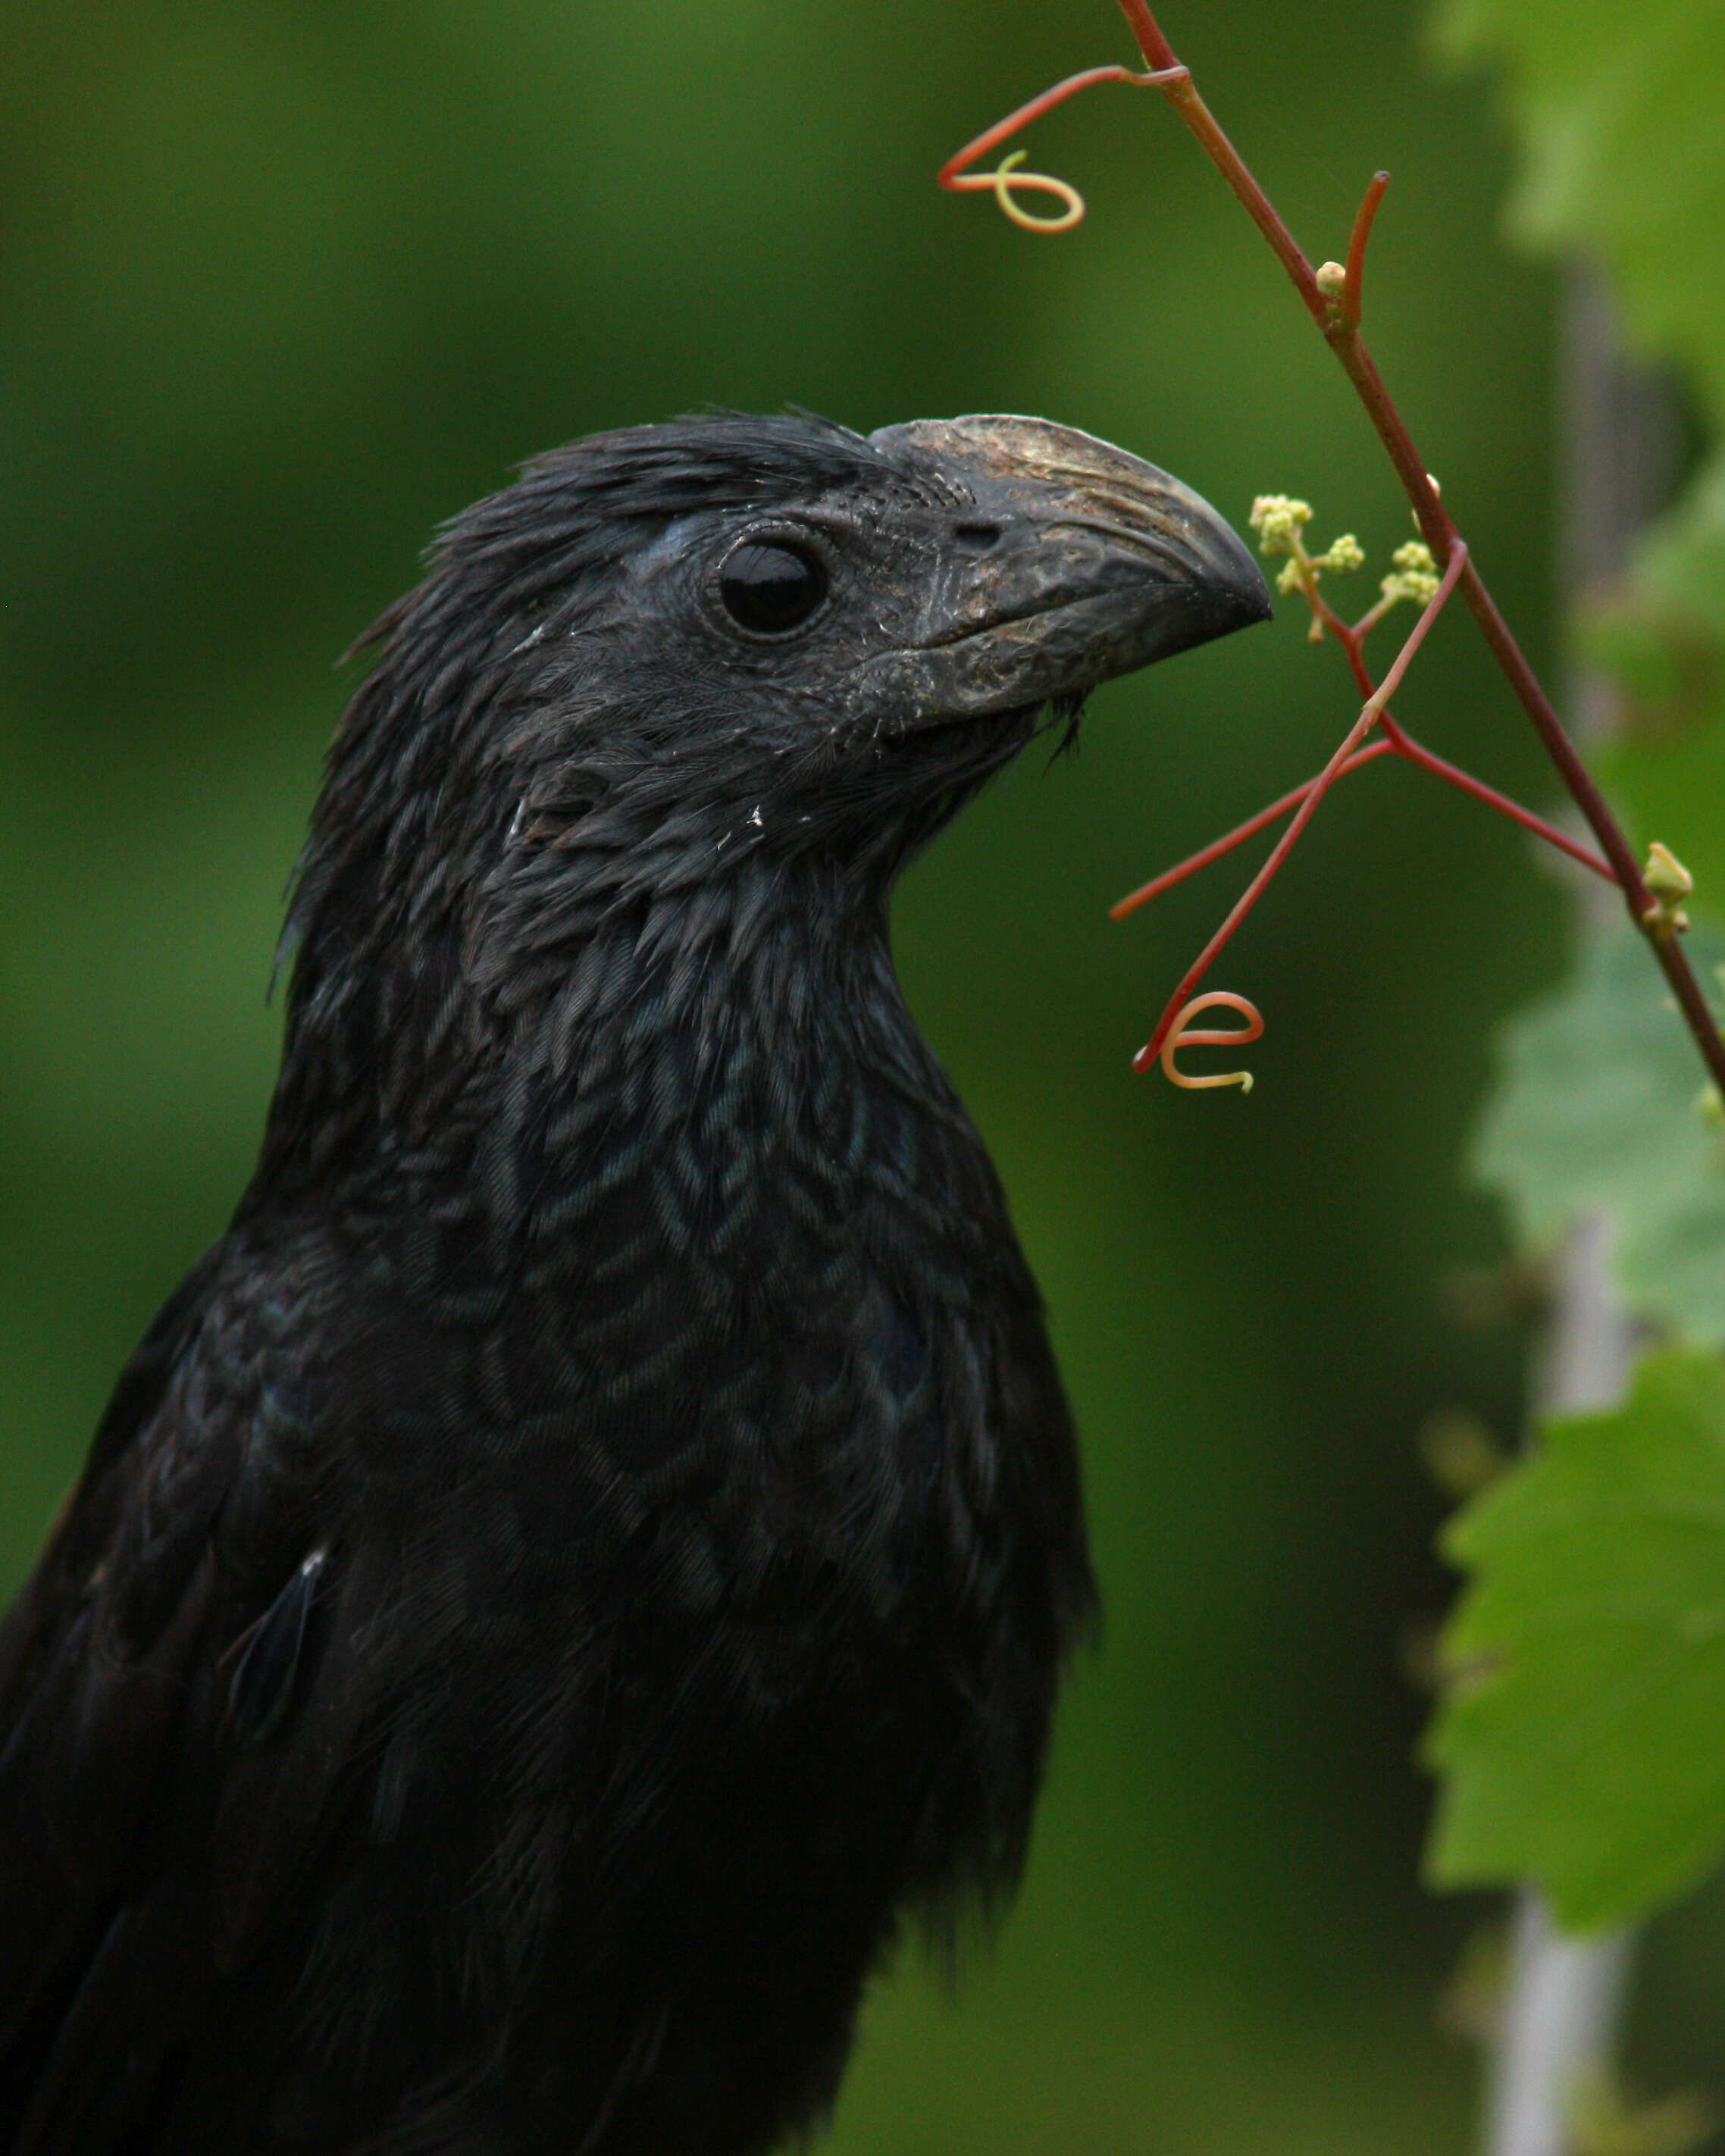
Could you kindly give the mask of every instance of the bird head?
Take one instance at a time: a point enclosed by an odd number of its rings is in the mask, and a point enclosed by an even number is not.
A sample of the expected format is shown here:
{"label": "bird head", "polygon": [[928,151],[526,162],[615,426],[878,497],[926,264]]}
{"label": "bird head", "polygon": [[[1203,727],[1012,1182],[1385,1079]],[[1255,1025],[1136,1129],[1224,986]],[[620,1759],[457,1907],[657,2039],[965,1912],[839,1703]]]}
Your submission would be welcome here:
{"label": "bird head", "polygon": [[444,529],[424,580],[370,632],[379,656],[335,738],[289,921],[298,947],[289,1035],[337,1006],[404,1039],[466,987],[521,1004],[568,968],[602,921],[618,932],[680,905],[714,912],[738,877],[767,878],[792,907],[863,907],[876,917],[898,866],[1029,738],[1045,711],[1070,716],[1096,684],[1266,617],[1270,601],[1255,561],[1224,521],[1180,480],[1086,434],[1032,418],[976,417],[891,426],[867,437],[803,414],[758,418],[721,413],[600,434],[551,454]]}
{"label": "bird head", "polygon": [[1217,512],[1176,478],[1088,434],[1040,419],[993,416],[896,424],[865,438],[809,417],[716,415],[597,435],[532,462],[517,484],[455,518],[443,531],[428,578],[371,632],[382,655],[337,735],[295,911],[302,937],[314,932],[321,891],[362,875],[371,910],[468,903],[525,876],[547,905],[599,866],[607,886],[661,874],[675,851],[701,876],[723,872],[723,856],[818,857],[860,880],[894,868],[1024,742],[1047,707],[1071,712],[1096,684],[1266,617],[1270,600],[1254,559]]}

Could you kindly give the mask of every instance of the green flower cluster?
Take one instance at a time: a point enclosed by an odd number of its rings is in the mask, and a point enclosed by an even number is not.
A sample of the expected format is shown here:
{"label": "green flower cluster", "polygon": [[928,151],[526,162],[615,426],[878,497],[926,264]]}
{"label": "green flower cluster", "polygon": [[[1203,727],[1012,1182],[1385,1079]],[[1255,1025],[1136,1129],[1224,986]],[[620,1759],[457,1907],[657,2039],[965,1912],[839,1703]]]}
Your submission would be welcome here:
{"label": "green flower cluster", "polygon": [[[1259,538],[1260,552],[1267,558],[1286,557],[1276,586],[1283,597],[1299,593],[1315,601],[1320,577],[1327,571],[1343,574],[1363,567],[1365,554],[1353,533],[1343,533],[1322,553],[1311,552],[1302,535],[1313,514],[1310,503],[1286,495],[1266,495],[1255,498],[1248,521]],[[1394,572],[1380,580],[1380,598],[1360,629],[1368,627],[1404,598],[1424,606],[1435,596],[1440,582],[1430,549],[1417,539],[1399,547],[1393,555]]]}
{"label": "green flower cluster", "polygon": [[1379,588],[1384,600],[1391,603],[1405,598],[1424,606],[1429,603],[1437,591],[1440,581],[1430,547],[1422,541],[1411,541],[1395,550],[1392,557],[1395,572],[1383,578]]}
{"label": "green flower cluster", "polygon": [[1254,501],[1249,521],[1259,536],[1260,552],[1267,558],[1288,557],[1277,579],[1277,591],[1286,597],[1297,591],[1314,594],[1319,576],[1326,570],[1343,572],[1360,567],[1365,555],[1353,534],[1343,534],[1322,553],[1315,555],[1307,551],[1301,535],[1313,512],[1309,503],[1287,495],[1260,495]]}

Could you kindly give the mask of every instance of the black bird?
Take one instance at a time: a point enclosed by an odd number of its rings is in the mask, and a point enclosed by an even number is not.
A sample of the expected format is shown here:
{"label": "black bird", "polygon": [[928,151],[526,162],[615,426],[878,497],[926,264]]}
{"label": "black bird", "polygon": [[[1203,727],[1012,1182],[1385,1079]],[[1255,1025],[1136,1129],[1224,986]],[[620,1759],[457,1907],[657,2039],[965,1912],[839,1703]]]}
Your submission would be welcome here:
{"label": "black bird", "polygon": [[426,578],[371,632],[378,655],[336,737],[289,912],[293,964],[282,1068],[256,1173],[229,1229],[169,1300],[120,1378],[83,1476],[0,1639],[0,2147],[23,2156],[747,2156],[817,2119],[838,2087],[861,1987],[904,1919],[1001,1899],[1020,1869],[1061,1661],[1092,1604],[1072,1433],[1033,1286],[984,1149],[903,1004],[888,953],[887,901],[897,871],[986,780],[1097,682],[1265,616],[1264,585],[1239,539],[1178,481],[1094,438],[1031,418],[973,418],[855,434],[806,417],[711,417],[601,435],[549,455],[445,529]]}

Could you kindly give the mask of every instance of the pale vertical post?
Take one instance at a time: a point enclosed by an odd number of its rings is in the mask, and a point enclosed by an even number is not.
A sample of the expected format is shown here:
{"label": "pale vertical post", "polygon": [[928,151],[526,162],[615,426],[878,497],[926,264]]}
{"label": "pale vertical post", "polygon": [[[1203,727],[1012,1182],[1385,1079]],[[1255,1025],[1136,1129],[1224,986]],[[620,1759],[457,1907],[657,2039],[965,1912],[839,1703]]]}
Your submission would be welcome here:
{"label": "pale vertical post", "polygon": [[[1634,535],[1669,499],[1676,467],[1676,429],[1669,383],[1625,359],[1609,294],[1597,271],[1577,263],[1566,272],[1559,326],[1558,587],[1563,609],[1623,572]],[[1625,1930],[1579,1941],[1558,1933],[1542,1896],[1530,1887],[1516,1897],[1508,1979],[1491,2053],[1482,2146],[1485,2156],[1572,2156],[1568,2117],[1578,2086],[1611,2069],[1630,1977],[1634,1935]],[[1632,1319],[1616,1296],[1610,1265],[1614,1223],[1598,1214],[1575,1221],[1563,1250],[1532,1401],[1541,1413],[1568,1413],[1613,1408],[1626,1391],[1634,1342]],[[1601,674],[1579,665],[1571,670],[1565,692],[1572,731],[1584,742],[1609,730],[1615,716],[1612,685]],[[1578,934],[1596,925],[1616,895],[1579,886],[1574,896]]]}

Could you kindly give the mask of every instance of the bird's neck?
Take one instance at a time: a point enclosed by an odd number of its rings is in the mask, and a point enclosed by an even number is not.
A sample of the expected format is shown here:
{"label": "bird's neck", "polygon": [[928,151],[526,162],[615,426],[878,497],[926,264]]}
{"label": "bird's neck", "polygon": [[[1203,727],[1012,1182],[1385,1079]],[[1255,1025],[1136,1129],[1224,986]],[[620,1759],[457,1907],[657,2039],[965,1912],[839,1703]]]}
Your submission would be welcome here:
{"label": "bird's neck", "polygon": [[564,908],[534,904],[535,935],[524,942],[506,904],[475,921],[429,924],[357,954],[352,982],[319,978],[295,997],[261,1174],[275,1188],[399,1184],[404,1163],[429,1175],[466,1175],[475,1154],[533,1132],[531,1147],[590,1147],[602,1129],[639,1142],[698,1127],[714,1147],[770,1147],[775,1128],[862,1083],[957,1107],[905,1006],[890,956],[886,886],[862,886],[814,857],[786,861],[744,846],[698,880],[657,888],[644,880],[575,883]]}

